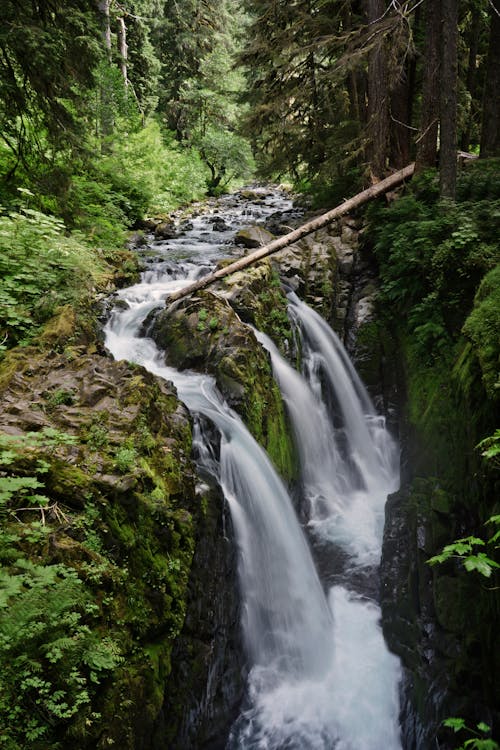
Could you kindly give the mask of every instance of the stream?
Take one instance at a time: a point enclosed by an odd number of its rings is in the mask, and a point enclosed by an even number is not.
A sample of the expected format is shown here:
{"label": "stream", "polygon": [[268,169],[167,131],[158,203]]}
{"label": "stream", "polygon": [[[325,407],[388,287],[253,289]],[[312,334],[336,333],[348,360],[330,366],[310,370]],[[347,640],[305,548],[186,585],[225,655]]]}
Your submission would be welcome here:
{"label": "stream", "polygon": [[[115,306],[105,327],[106,347],[115,358],[131,360],[175,384],[180,398],[195,417],[194,441],[199,467],[218,481],[231,512],[237,545],[243,633],[249,670],[245,702],[227,740],[227,750],[400,750],[399,701],[400,663],[386,648],[380,625],[380,612],[376,599],[386,496],[398,487],[398,449],[387,430],[384,418],[377,414],[342,345],[325,321],[294,294],[288,294],[289,314],[302,350],[302,373],[292,368],[268,337],[256,330],[257,339],[269,353],[274,374],[289,414],[300,464],[301,522],[288,491],[267,456],[217,390],[214,380],[208,375],[177,370],[165,364],[164,355],[152,340],[141,335],[142,324],[154,308],[162,308],[169,294],[212,270],[218,259],[232,254],[231,241],[237,229],[256,223],[264,224],[275,214],[293,216],[293,203],[284,193],[267,188],[246,201],[227,195],[212,205],[210,210],[185,222],[177,238],[150,242],[142,252],[145,269],[139,283],[117,293]],[[210,444],[214,426],[219,436],[220,450]]]}

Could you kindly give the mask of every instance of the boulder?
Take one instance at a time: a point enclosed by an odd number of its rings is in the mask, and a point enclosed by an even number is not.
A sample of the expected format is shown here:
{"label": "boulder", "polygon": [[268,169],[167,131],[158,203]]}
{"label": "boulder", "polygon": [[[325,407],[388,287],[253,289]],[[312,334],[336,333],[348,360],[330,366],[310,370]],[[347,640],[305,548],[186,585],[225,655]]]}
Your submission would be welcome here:
{"label": "boulder", "polygon": [[174,239],[177,235],[177,230],[173,221],[168,219],[167,221],[163,221],[156,225],[154,229],[155,238],[160,239]]}
{"label": "boulder", "polygon": [[247,248],[258,248],[268,243],[274,239],[274,235],[262,227],[258,226],[249,226],[251,227],[244,228],[238,231],[235,236],[235,244],[242,245]]}
{"label": "boulder", "polygon": [[251,328],[244,323],[228,302],[213,292],[203,291],[193,298],[184,299],[158,314],[154,321],[148,323],[148,333],[165,352],[166,362],[181,369],[192,369],[213,374],[219,388],[229,403],[241,416],[251,433],[266,449],[281,475],[288,478],[295,476],[296,466],[293,445],[281,396],[273,377],[268,354],[257,341]]}

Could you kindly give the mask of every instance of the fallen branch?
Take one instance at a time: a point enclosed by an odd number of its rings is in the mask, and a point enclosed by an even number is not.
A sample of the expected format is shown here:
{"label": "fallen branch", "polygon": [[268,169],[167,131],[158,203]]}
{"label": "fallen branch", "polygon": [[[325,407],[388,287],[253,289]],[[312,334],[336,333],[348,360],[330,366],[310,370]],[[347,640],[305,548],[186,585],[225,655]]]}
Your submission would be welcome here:
{"label": "fallen branch", "polygon": [[171,303],[181,299],[205,287],[226,276],[241,270],[254,263],[296,242],[306,236],[330,224],[338,218],[362,205],[371,199],[379,196],[412,176],[415,168],[414,162],[346,201],[342,204],[285,235],[274,240],[241,259],[224,267],[169,295],[167,302]]}

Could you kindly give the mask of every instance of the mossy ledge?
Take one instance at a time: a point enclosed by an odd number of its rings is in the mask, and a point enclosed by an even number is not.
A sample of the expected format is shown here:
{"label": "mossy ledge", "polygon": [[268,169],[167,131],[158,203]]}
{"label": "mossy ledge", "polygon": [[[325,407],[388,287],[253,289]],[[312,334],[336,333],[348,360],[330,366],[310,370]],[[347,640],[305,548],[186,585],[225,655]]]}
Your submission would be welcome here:
{"label": "mossy ledge", "polygon": [[[0,395],[3,424],[2,477],[35,478],[46,500],[46,510],[19,510],[15,498],[5,507],[2,522],[2,588],[13,586],[11,595],[5,593],[8,609],[1,609],[2,633],[8,632],[9,612],[26,605],[40,589],[42,602],[71,590],[79,583],[75,599],[64,600],[64,617],[70,618],[83,647],[78,651],[69,645],[64,623],[56,635],[65,639],[52,658],[46,642],[24,641],[32,663],[40,666],[52,698],[61,691],[68,709],[43,700],[43,693],[20,684],[15,637],[8,642],[12,667],[3,677],[11,719],[2,734],[7,748],[26,747],[28,727],[15,719],[29,708],[26,701],[49,715],[38,738],[32,726],[30,747],[124,748],[154,746],[152,738],[160,725],[171,666],[171,651],[185,620],[188,586],[198,525],[204,514],[200,498],[195,494],[195,476],[191,460],[191,428],[188,413],[178,401],[174,388],[139,367],[76,351],[57,354],[28,349],[12,352],[2,366],[3,386]],[[24,627],[43,622],[45,615],[35,607]],[[79,676],[72,694],[65,678],[66,674]],[[44,630],[44,639],[56,637],[50,628]],[[26,435],[30,433],[40,436],[35,445]],[[46,586],[40,582],[43,570],[49,578]],[[84,643],[95,644],[85,652]],[[44,443],[43,434],[53,436]],[[58,659],[54,670],[51,660]]]}
{"label": "mossy ledge", "polygon": [[[181,369],[191,369],[212,374],[224,396],[240,415],[253,436],[267,451],[281,476],[288,480],[294,479],[296,472],[296,463],[292,438],[280,393],[274,380],[268,355],[257,341],[251,328],[243,322],[227,300],[211,292],[201,292],[197,296],[182,301],[172,309],[163,310],[150,326],[148,332],[165,352],[167,361]],[[287,326],[286,303],[283,297],[280,325]],[[263,313],[257,308],[251,319],[260,323],[259,315],[264,319]],[[237,294],[241,310],[243,306],[242,296]],[[270,327],[275,331],[274,318]]]}

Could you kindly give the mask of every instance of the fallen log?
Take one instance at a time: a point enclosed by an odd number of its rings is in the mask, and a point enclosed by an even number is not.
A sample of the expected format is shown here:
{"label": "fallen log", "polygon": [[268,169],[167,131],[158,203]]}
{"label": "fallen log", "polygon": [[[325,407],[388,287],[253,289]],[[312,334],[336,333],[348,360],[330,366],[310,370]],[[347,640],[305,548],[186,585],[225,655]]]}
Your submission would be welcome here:
{"label": "fallen log", "polygon": [[167,303],[171,303],[181,299],[205,287],[226,276],[241,270],[254,263],[296,242],[306,236],[328,225],[343,215],[357,208],[371,199],[379,196],[412,176],[416,165],[412,163],[346,201],[335,208],[303,225],[287,234],[278,238],[263,246],[254,252],[206,276],[171,294],[167,299]]}

